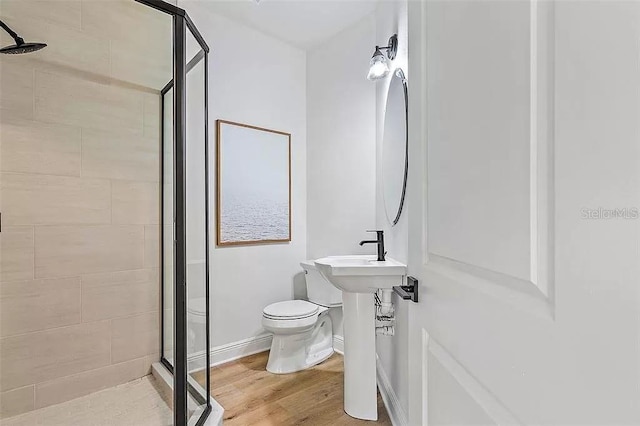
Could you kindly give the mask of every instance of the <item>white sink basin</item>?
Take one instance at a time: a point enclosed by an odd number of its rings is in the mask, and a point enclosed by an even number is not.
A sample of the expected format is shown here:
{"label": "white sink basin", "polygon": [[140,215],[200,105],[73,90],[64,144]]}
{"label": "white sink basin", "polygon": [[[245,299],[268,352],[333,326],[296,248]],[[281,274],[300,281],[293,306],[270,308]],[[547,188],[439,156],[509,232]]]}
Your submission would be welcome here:
{"label": "white sink basin", "polygon": [[344,292],[357,293],[372,293],[379,289],[390,289],[394,286],[402,285],[402,280],[407,270],[406,265],[387,257],[385,261],[377,261],[375,255],[352,255],[348,256],[331,256],[315,260],[316,265],[321,273],[335,286]]}

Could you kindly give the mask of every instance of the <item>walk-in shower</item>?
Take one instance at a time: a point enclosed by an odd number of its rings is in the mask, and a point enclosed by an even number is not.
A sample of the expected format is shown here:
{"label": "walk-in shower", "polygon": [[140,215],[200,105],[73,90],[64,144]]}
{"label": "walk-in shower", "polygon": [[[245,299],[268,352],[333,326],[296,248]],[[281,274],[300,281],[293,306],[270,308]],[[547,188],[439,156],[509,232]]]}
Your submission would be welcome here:
{"label": "walk-in shower", "polygon": [[[209,368],[209,235],[207,81],[209,48],[185,10],[162,0],[64,1],[0,0],[0,52],[12,55],[0,55],[0,201],[0,421],[4,425],[59,424],[173,424],[177,426],[219,424],[222,409],[210,397]],[[192,377],[197,370],[199,383]]]}

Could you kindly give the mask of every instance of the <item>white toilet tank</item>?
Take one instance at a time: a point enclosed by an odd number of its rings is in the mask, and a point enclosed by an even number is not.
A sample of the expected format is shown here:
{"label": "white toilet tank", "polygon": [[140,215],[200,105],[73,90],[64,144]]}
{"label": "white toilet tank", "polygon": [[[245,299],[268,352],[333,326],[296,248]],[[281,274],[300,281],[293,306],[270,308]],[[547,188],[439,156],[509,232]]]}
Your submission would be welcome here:
{"label": "white toilet tank", "polygon": [[307,260],[300,263],[300,264],[305,271],[305,276],[308,300],[319,305],[329,307],[342,306],[342,292],[331,284],[318,270],[315,265],[313,260]]}

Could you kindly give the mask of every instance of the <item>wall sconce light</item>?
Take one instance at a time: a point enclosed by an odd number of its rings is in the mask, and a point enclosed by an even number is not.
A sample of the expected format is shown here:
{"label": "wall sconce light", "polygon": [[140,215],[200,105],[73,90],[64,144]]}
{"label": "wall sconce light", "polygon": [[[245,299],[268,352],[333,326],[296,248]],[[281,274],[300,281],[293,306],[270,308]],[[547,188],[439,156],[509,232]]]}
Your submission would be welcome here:
{"label": "wall sconce light", "polygon": [[389,60],[392,60],[396,57],[398,42],[397,34],[395,34],[389,39],[388,46],[384,47],[376,46],[374,53],[370,61],[370,66],[367,78],[369,80],[377,80],[386,77],[390,71],[389,64],[383,53],[381,51],[385,49]]}

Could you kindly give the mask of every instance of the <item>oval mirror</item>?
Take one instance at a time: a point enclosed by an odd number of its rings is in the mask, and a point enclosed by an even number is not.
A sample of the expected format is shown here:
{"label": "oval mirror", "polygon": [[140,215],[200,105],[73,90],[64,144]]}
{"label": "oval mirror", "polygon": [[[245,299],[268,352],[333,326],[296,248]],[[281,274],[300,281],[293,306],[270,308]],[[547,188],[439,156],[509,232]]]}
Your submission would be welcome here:
{"label": "oval mirror", "polygon": [[382,147],[382,172],[384,204],[388,219],[394,226],[399,221],[402,211],[405,197],[408,169],[408,146],[407,123],[408,102],[407,95],[407,81],[402,70],[398,68],[394,73],[389,87],[386,106]]}

